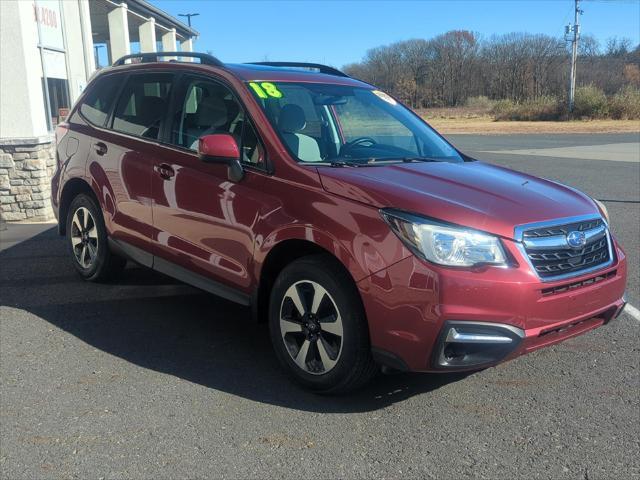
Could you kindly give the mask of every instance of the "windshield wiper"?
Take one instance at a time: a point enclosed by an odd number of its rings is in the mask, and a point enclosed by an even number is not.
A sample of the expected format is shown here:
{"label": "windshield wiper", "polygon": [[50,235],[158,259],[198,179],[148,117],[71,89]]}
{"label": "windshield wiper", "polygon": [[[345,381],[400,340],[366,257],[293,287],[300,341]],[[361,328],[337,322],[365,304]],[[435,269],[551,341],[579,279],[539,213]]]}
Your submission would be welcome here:
{"label": "windshield wiper", "polygon": [[370,159],[375,163],[382,161],[393,161],[397,162],[400,161],[405,163],[420,162],[438,162],[443,161],[436,158],[428,157],[412,157],[409,156],[405,157],[396,157],[392,158]]}
{"label": "windshield wiper", "polygon": [[363,163],[353,161],[345,160],[332,160],[325,162],[327,163],[332,167],[359,167],[363,166]]}
{"label": "windshield wiper", "polygon": [[364,167],[374,165],[405,163],[418,162],[440,162],[441,160],[435,158],[425,157],[391,157],[387,158],[383,157],[378,158],[373,157],[366,159],[359,159],[360,161],[342,159],[338,159],[322,162],[334,167]]}

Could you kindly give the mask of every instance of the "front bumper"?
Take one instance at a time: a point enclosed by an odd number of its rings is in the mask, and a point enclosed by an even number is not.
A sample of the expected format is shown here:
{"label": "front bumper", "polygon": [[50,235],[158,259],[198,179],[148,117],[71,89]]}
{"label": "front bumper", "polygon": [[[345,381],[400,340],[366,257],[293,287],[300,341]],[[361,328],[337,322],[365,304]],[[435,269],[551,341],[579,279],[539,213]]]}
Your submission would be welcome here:
{"label": "front bumper", "polygon": [[[541,282],[524,261],[512,268],[483,267],[475,270],[463,270],[437,267],[411,256],[358,283],[369,322],[371,342],[377,358],[384,360],[392,358],[394,367],[402,366],[408,370],[418,371],[466,370],[483,368],[567,339],[603,325],[618,315],[624,306],[623,294],[625,290],[627,270],[625,254],[614,240],[616,259],[612,265],[597,271],[556,282]],[[509,351],[502,351],[493,359],[485,356],[486,362],[473,361],[469,364],[439,361],[449,326],[457,322],[477,322],[516,329],[522,333],[521,338],[513,342]],[[505,242],[513,257],[520,260],[516,245]]]}

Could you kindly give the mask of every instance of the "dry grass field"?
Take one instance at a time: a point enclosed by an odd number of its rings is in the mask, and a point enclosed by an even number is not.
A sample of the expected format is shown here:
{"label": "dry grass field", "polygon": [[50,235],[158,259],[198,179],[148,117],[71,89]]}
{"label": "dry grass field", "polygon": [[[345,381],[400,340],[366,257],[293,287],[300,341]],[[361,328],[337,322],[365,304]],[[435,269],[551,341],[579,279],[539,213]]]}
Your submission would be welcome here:
{"label": "dry grass field", "polygon": [[615,120],[609,119],[587,120],[557,121],[497,121],[485,112],[466,107],[457,108],[443,108],[424,110],[418,112],[427,122],[443,134],[524,134],[529,133],[552,134],[585,133],[631,133],[636,132],[640,134],[640,120]]}

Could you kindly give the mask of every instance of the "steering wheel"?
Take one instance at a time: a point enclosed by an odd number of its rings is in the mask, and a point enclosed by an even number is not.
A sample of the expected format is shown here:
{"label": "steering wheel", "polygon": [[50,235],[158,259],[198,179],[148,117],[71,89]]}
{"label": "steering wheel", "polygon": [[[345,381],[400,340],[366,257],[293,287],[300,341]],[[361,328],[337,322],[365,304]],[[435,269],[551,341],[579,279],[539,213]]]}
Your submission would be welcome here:
{"label": "steering wheel", "polygon": [[366,146],[370,147],[378,143],[377,141],[370,137],[364,136],[360,136],[349,142],[345,143],[341,149],[341,154],[343,155],[350,150],[355,147],[360,146]]}

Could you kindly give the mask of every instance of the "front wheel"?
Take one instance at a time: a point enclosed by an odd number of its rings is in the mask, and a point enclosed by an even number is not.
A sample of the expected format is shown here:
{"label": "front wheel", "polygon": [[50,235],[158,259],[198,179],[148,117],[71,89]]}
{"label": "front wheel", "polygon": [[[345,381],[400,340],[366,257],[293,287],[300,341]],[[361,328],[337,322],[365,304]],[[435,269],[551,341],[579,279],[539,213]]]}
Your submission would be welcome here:
{"label": "front wheel", "polygon": [[74,266],[78,273],[85,279],[91,281],[102,281],[111,279],[123,270],[126,264],[126,260],[113,254],[108,247],[107,234],[101,211],[94,200],[89,195],[81,194],[74,198],[70,206],[66,222],[67,242]]}
{"label": "front wheel", "polygon": [[296,381],[313,390],[325,393],[344,393],[364,385],[378,370],[371,356],[368,329],[363,307],[353,280],[333,258],[327,255],[314,255],[294,261],[280,273],[271,292],[269,321],[272,342],[279,360]]}

